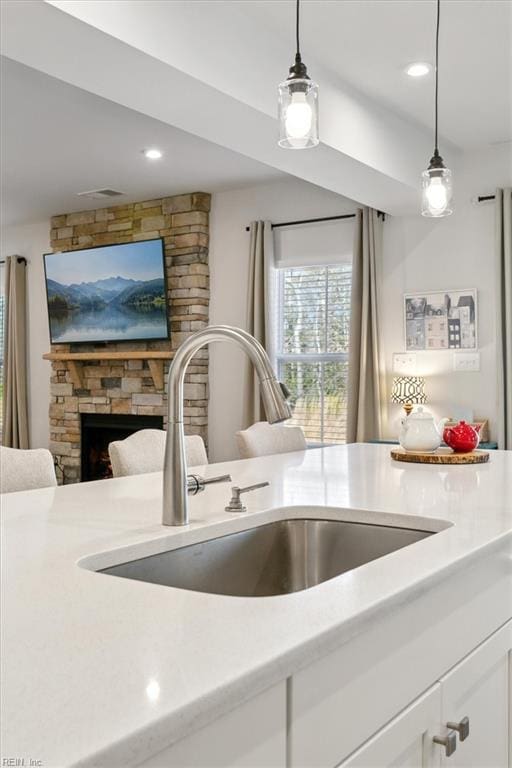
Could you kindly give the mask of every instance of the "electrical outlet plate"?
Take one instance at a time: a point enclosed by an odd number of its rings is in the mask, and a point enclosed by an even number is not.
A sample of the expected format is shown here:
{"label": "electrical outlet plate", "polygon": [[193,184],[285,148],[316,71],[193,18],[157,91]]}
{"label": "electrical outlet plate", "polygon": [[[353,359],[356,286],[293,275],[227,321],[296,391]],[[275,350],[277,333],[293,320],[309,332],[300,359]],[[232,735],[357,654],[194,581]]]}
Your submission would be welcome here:
{"label": "electrical outlet plate", "polygon": [[416,371],[416,353],[393,353],[393,372],[397,374],[406,375],[415,375]]}
{"label": "electrical outlet plate", "polygon": [[453,367],[455,371],[462,372],[476,372],[480,370],[480,352],[455,352],[453,356]]}

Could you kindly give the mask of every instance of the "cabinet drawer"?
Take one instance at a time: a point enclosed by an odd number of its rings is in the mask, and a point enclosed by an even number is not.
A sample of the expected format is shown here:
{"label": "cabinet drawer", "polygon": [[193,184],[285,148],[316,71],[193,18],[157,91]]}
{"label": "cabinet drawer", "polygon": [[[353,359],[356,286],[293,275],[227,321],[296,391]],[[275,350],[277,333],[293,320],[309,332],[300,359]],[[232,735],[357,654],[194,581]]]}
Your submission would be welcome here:
{"label": "cabinet drawer", "polygon": [[441,696],[438,683],[410,706],[343,762],[337,768],[397,768],[411,766],[418,768],[439,768],[441,752],[438,745],[433,742],[433,738],[437,731]]}
{"label": "cabinet drawer", "polygon": [[287,685],[290,710],[289,751],[291,768],[330,768],[336,766],[425,691],[511,617],[512,573],[508,548],[497,550],[464,571],[460,571],[386,614],[385,618],[371,622],[365,630],[334,652],[293,676]]}
{"label": "cabinet drawer", "polygon": [[509,622],[448,673],[441,680],[442,721],[445,726],[448,722],[459,724],[463,717],[469,720],[469,735],[458,743],[456,752],[449,758],[445,758],[443,764],[450,768],[506,768],[508,760],[509,738],[509,653],[512,646],[512,622]]}

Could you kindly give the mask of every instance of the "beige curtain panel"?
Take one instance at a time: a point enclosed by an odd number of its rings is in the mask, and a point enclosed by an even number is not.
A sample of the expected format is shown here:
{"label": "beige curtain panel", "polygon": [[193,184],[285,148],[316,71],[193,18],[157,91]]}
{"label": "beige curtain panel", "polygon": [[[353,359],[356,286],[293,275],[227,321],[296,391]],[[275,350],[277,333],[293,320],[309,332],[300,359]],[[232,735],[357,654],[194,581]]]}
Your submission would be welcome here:
{"label": "beige curtain panel", "polygon": [[497,274],[497,348],[498,392],[498,444],[500,449],[512,450],[512,188],[497,189],[495,202],[496,210],[496,252]]}
{"label": "beige curtain panel", "polygon": [[4,359],[3,374],[3,411],[2,442],[4,446],[25,449],[29,448],[27,396],[26,357],[26,262],[22,257],[12,256],[6,258],[5,269]]}
{"label": "beige curtain panel", "polygon": [[[270,295],[275,275],[273,237],[271,222],[262,220],[250,222],[249,266],[246,323],[246,330],[250,333],[262,344],[269,354],[272,363],[273,354],[270,348],[272,346],[271,315],[274,299]],[[251,362],[247,360],[245,371],[244,396],[244,427],[248,427],[254,423],[267,419],[261,401],[257,376]]]}
{"label": "beige curtain panel", "polygon": [[381,438],[381,399],[384,392],[384,368],[379,347],[378,330],[377,291],[382,259],[382,221],[375,210],[365,207],[357,210],[355,225],[352,278],[349,359],[347,417],[347,443],[362,442]]}

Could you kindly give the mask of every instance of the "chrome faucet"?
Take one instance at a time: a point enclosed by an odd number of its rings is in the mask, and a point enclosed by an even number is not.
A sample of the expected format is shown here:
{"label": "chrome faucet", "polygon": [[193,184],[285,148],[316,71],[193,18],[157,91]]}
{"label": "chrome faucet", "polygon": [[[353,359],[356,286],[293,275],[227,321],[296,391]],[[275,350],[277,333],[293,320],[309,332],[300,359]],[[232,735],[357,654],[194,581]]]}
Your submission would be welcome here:
{"label": "chrome faucet", "polygon": [[210,326],[189,337],[177,350],[169,370],[168,379],[168,422],[163,477],[163,525],[188,525],[188,495],[190,486],[188,481],[183,420],[184,379],[186,371],[192,357],[204,346],[212,342],[231,341],[237,344],[247,353],[253,363],[259,378],[261,397],[269,423],[277,423],[290,418],[291,414],[286,398],[286,390],[277,380],[266,352],[260,343],[244,330],[228,326]]}

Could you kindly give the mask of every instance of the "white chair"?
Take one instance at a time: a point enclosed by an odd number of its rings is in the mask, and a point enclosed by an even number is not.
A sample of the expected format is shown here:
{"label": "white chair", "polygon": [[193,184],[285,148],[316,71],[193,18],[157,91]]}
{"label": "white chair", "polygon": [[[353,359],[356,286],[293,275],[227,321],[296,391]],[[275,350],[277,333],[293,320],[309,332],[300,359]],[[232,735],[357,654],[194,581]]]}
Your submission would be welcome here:
{"label": "white chair", "polygon": [[241,459],[276,454],[307,450],[307,445],[303,430],[297,426],[271,425],[267,422],[257,422],[247,429],[236,433],[236,440],[239,453]]}
{"label": "white chair", "polygon": [[5,493],[49,487],[55,487],[57,483],[52,453],[45,449],[15,449],[1,446],[0,451],[0,492]]}
{"label": "white chair", "polygon": [[[119,477],[159,471],[163,470],[166,436],[165,430],[151,429],[143,429],[134,433],[123,440],[111,442],[108,447],[114,477]],[[203,440],[200,436],[185,436],[185,448],[188,467],[207,464],[208,460]]]}

